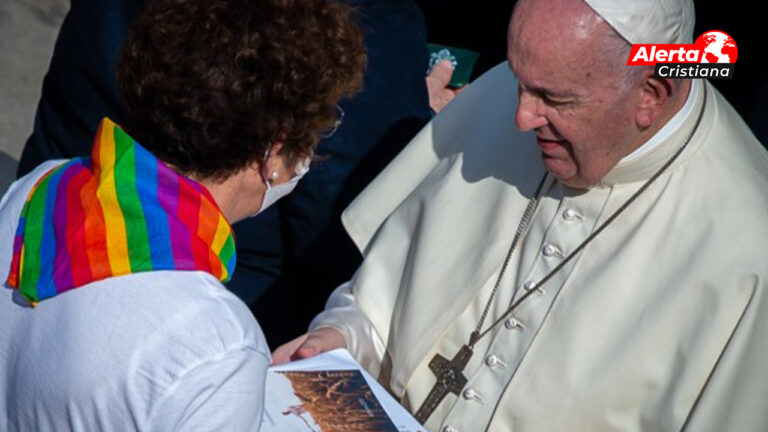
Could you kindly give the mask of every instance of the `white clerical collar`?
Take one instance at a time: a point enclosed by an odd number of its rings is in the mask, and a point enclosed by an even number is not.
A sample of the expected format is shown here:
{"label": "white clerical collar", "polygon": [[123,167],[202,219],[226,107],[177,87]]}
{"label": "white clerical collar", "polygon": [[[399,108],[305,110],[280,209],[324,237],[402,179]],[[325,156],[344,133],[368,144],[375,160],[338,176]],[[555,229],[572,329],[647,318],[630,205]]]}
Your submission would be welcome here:
{"label": "white clerical collar", "polygon": [[678,129],[691,114],[698,96],[698,91],[699,81],[693,78],[687,99],[683,107],[655,134],[647,141],[634,151],[620,160],[619,164],[625,164],[638,158],[657,146],[671,136],[674,131]]}

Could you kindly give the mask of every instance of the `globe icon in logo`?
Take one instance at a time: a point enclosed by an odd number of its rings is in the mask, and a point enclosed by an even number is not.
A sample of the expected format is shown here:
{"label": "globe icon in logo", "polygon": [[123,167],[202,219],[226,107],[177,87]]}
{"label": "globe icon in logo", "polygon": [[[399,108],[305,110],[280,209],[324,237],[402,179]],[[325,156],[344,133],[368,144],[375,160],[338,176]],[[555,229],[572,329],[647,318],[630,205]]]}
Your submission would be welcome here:
{"label": "globe icon in logo", "polygon": [[718,30],[714,30],[703,33],[697,40],[695,44],[701,47],[702,53],[701,63],[735,63],[738,55],[738,50],[734,39],[726,33]]}

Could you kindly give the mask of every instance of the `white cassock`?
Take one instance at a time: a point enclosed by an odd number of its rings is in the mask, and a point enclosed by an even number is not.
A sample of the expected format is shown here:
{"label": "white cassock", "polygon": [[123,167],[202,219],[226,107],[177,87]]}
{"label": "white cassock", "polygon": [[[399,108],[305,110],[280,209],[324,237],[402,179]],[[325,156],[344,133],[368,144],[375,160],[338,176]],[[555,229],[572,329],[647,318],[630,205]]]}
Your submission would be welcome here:
{"label": "white cassock", "polygon": [[[477,345],[465,372],[469,381],[461,395],[448,394],[425,425],[430,431],[712,431],[723,432],[768,431],[768,155],[725,99],[707,82],[694,84],[685,107],[630,160],[623,160],[596,186],[584,192],[567,188],[549,176],[529,233],[513,255],[486,324],[500,316],[514,298],[523,294],[529,281],[538,282],[621,205],[681,147],[703,110],[701,122],[680,157],[615,221],[507,319]],[[427,364],[436,352],[450,358],[466,343],[486,304],[526,205],[545,172],[533,134],[515,130],[516,81],[505,64],[489,72],[440,113],[346,211],[343,222],[366,258],[353,279],[337,289],[311,327],[330,326],[342,331],[355,357],[413,412],[418,408],[436,381]]]}

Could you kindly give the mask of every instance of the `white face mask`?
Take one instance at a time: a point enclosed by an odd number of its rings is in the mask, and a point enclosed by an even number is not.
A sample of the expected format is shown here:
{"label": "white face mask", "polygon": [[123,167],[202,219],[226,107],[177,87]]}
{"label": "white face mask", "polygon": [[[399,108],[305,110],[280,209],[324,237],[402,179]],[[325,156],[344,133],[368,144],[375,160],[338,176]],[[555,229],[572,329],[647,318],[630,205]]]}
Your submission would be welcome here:
{"label": "white face mask", "polygon": [[[286,182],[275,186],[271,186],[270,182],[265,175],[267,189],[265,192],[260,209],[255,213],[250,216],[253,217],[262,212],[281,198],[292,192],[301,178],[308,172],[311,159],[310,157],[298,163],[294,176]],[[268,157],[270,149],[268,149],[264,161]]]}

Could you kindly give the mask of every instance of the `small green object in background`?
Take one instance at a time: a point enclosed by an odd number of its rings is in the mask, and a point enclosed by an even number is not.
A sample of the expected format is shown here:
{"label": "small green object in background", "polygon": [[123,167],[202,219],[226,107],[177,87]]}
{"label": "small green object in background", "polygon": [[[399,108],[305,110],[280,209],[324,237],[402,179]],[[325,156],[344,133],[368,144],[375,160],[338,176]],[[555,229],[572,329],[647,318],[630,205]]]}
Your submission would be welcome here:
{"label": "small green object in background", "polygon": [[428,44],[428,50],[430,54],[429,65],[427,75],[437,63],[443,60],[448,60],[453,64],[454,68],[449,87],[458,88],[466,85],[469,81],[474,67],[479,56],[478,52],[432,43]]}

